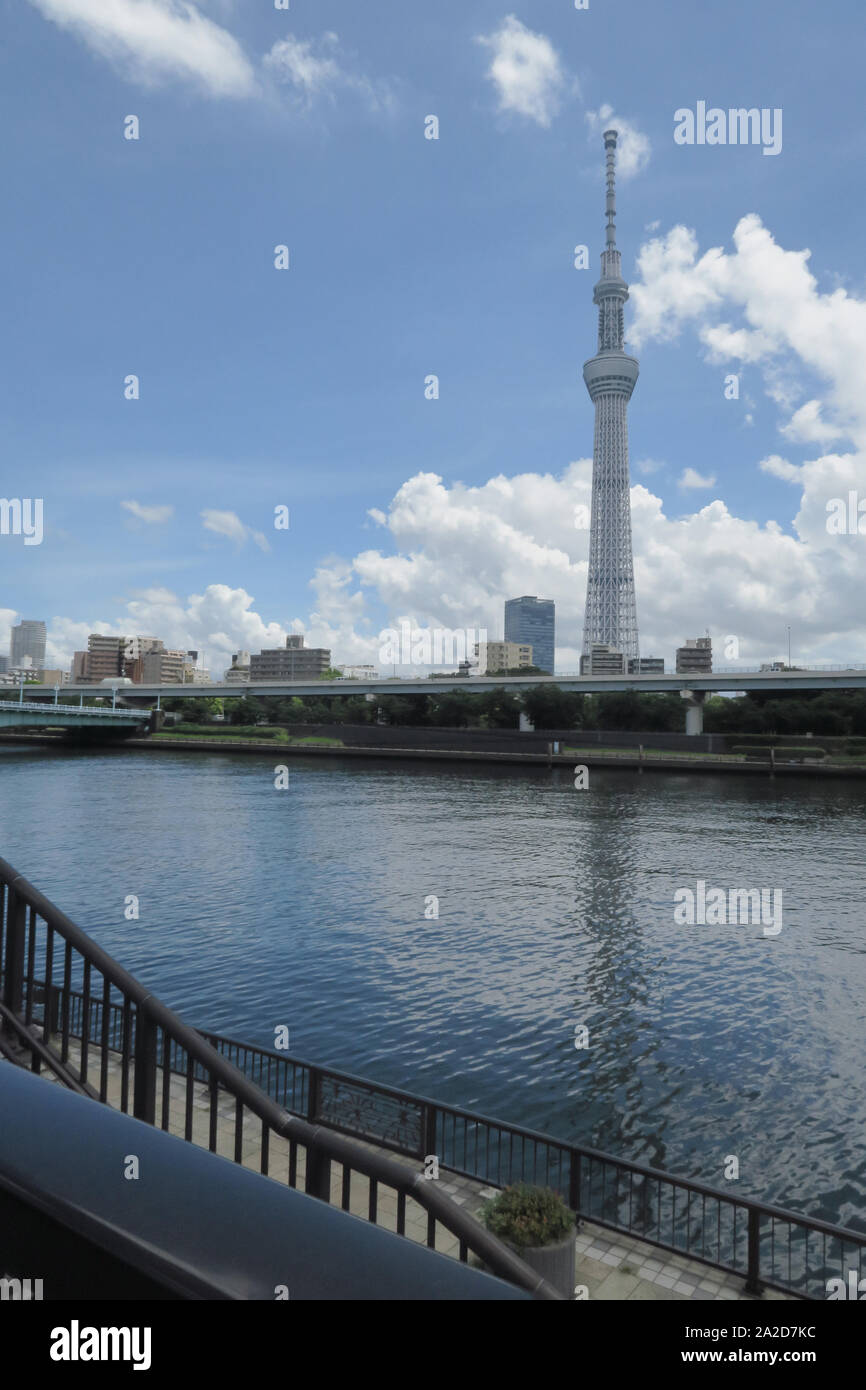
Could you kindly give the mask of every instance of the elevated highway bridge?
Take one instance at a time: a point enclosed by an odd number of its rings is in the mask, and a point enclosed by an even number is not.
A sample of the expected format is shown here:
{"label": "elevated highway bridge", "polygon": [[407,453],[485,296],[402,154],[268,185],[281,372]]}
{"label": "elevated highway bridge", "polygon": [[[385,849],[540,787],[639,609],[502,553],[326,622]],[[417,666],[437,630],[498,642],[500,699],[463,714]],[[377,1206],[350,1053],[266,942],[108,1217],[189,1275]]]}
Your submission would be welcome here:
{"label": "elevated highway bridge", "polygon": [[[699,675],[659,674],[592,676],[569,674],[554,676],[461,676],[394,678],[321,680],[315,679],[130,686],[118,688],[115,699],[129,709],[141,704],[158,708],[164,698],[240,698],[244,696],[300,696],[326,698],[332,696],[369,695],[387,696],[428,695],[457,690],[479,693],[502,688],[516,692],[551,687],[578,693],[602,693],[627,691],[680,693],[686,705],[686,732],[702,733],[702,704],[708,694],[718,693],[802,691],[809,692],[849,689],[866,689],[866,666],[835,669],[799,669],[764,671],[726,670]],[[66,685],[61,688],[63,696],[92,697],[105,691],[91,685]],[[28,701],[56,697],[56,687],[32,684],[27,687]]]}

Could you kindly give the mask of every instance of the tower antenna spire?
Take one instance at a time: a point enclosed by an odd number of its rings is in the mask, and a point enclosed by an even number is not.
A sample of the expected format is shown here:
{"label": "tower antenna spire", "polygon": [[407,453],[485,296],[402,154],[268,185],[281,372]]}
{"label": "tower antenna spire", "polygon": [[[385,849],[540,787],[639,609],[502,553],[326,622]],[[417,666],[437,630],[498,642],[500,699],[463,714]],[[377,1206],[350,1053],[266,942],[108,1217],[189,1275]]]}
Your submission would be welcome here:
{"label": "tower antenna spire", "polygon": [[615,194],[615,161],[618,133],[614,128],[604,132],[604,139],[606,155],[606,214],[607,218],[606,237],[606,249],[611,250],[616,249],[616,232],[615,219],[616,215]]}

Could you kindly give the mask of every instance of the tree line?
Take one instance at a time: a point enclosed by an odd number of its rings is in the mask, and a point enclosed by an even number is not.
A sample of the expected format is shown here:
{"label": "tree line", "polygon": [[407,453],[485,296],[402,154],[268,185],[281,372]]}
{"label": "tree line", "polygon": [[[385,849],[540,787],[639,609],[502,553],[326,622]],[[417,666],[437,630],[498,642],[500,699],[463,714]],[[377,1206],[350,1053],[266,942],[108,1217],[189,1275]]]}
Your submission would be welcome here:
{"label": "tree line", "polygon": [[[627,691],[585,695],[550,686],[520,692],[499,688],[488,691],[454,690],[406,695],[378,695],[372,701],[361,695],[297,697],[257,696],[217,699],[187,697],[163,701],[163,708],[181,713],[184,723],[208,724],[223,716],[226,723],[242,725],[345,724],[384,723],[403,726],[496,729],[518,729],[522,710],[537,730],[558,729],[652,732],[683,732],[685,707],[678,694]],[[866,736],[866,691],[753,693],[735,698],[709,696],[704,705],[704,730],[708,733],[737,734],[797,734]]]}

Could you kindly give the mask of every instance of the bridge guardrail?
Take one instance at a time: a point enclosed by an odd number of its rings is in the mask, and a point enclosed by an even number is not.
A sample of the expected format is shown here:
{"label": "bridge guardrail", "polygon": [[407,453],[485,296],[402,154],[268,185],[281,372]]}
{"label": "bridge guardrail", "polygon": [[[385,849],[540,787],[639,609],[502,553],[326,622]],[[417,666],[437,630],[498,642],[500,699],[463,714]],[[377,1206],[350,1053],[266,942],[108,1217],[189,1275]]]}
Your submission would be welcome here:
{"label": "bridge guardrail", "polygon": [[15,713],[36,713],[44,718],[51,714],[66,717],[88,717],[113,718],[126,722],[146,722],[150,715],[150,710],[136,710],[129,708],[120,709],[90,706],[84,706],[47,702],[0,701],[0,710]]}

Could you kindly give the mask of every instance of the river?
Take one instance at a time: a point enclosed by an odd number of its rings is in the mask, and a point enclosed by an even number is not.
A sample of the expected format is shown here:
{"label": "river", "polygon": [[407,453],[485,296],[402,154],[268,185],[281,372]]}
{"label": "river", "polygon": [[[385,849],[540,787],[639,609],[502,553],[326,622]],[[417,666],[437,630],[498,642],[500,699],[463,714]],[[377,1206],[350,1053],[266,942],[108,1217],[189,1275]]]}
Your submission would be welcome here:
{"label": "river", "polygon": [[[271,1047],[276,1026],[289,1026],[292,1053],[724,1187],[728,1156],[739,1159],[738,1192],[866,1230],[866,1102],[862,1060],[866,1025],[866,783],[591,770],[588,790],[576,790],[568,770],[321,758],[291,759],[288,788],[274,788],[274,756],[39,749],[0,745],[0,853],[190,1023]],[[758,925],[680,925],[675,919],[675,894],[702,881],[713,887],[782,890],[782,929],[771,936]],[[123,915],[129,894],[139,899],[138,920]],[[588,1047],[574,1046],[580,1027],[588,1029]]]}

